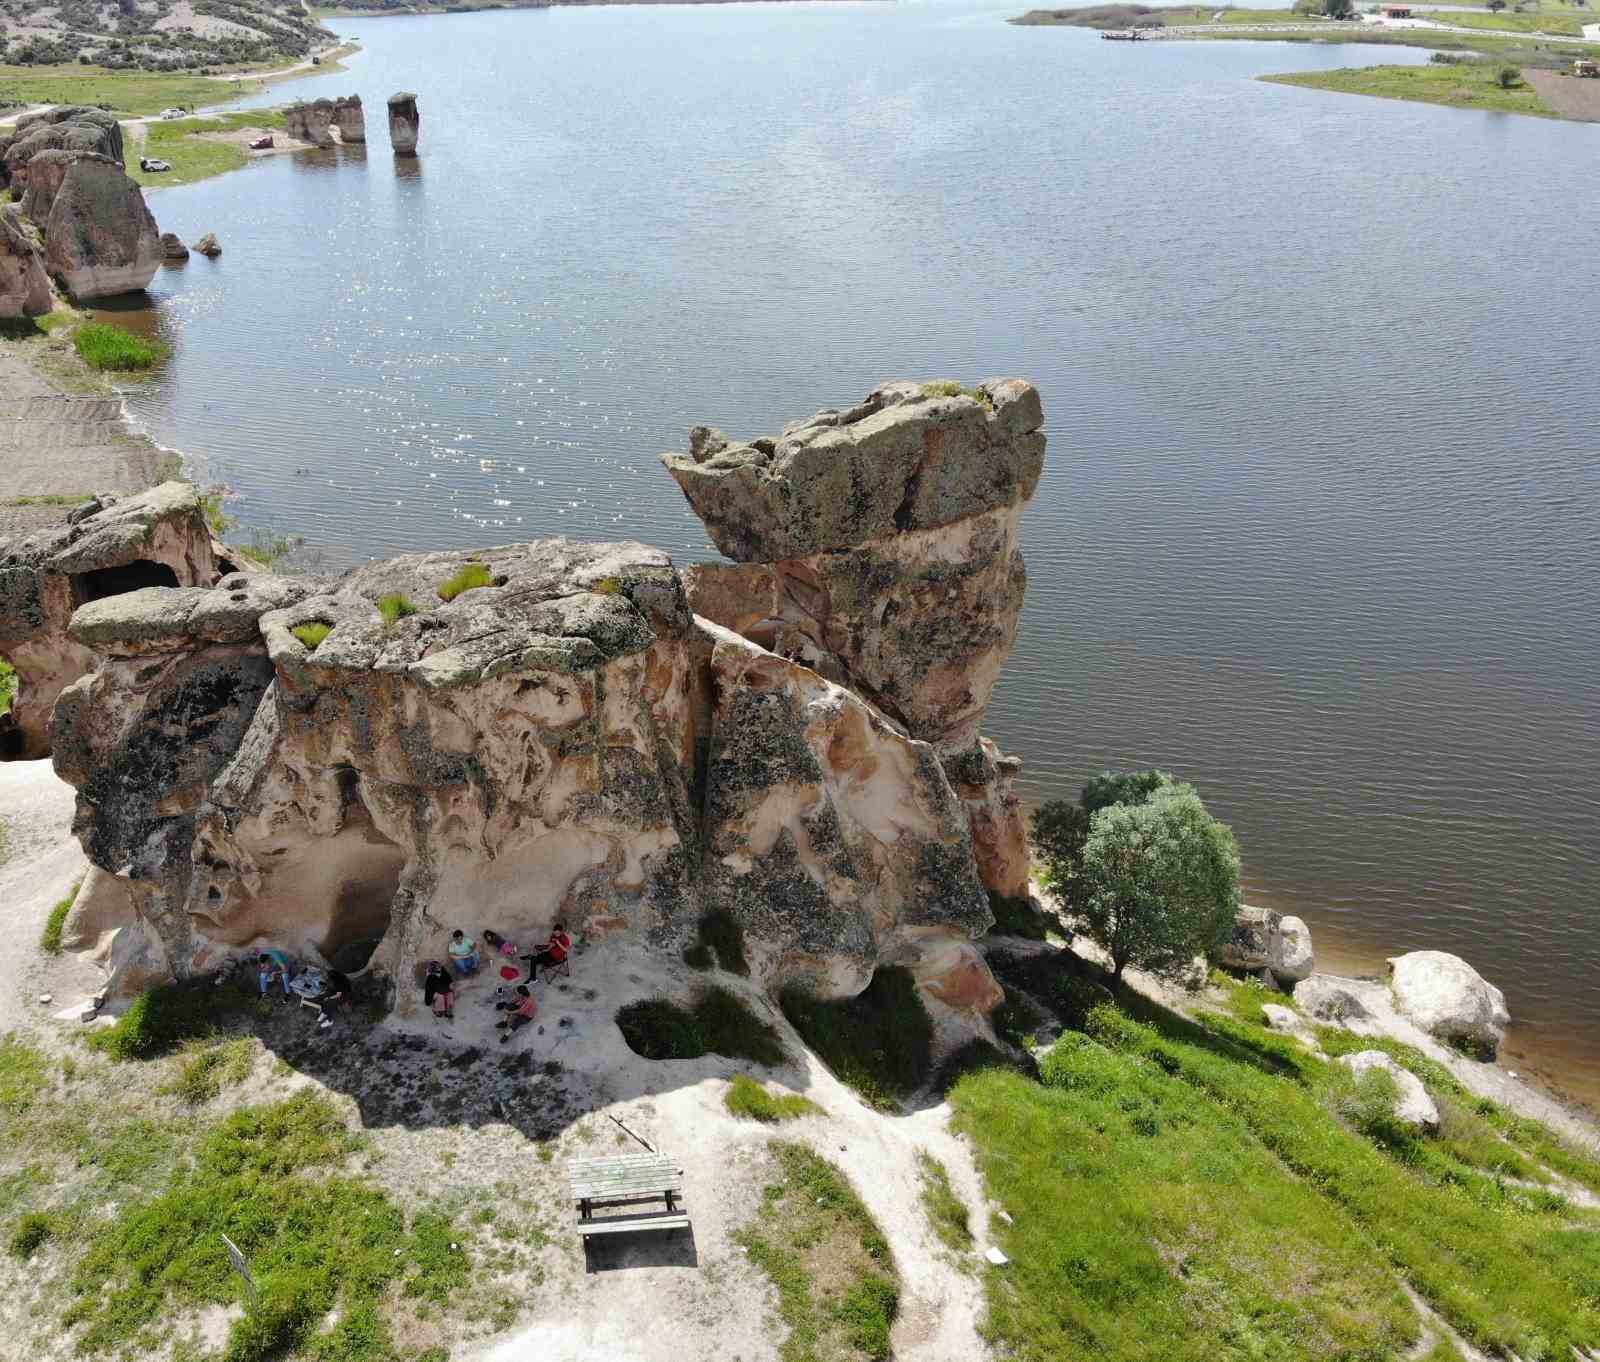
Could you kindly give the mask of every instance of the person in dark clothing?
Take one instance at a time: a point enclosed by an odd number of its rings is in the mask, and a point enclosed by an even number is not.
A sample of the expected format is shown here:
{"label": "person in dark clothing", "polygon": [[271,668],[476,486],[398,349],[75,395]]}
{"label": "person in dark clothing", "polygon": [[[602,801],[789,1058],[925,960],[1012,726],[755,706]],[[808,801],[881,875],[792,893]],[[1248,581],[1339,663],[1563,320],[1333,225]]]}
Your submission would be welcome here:
{"label": "person in dark clothing", "polygon": [[529,978],[533,979],[540,968],[554,968],[566,960],[572,948],[572,939],[561,922],[553,923],[551,938],[532,953],[521,958],[529,964]]}
{"label": "person in dark clothing", "polygon": [[430,961],[428,971],[424,981],[424,994],[425,1004],[430,1007],[435,1017],[453,1021],[453,1008],[455,997],[453,977],[440,961]]}
{"label": "person in dark clothing", "polygon": [[320,1005],[321,1018],[318,1024],[318,1029],[330,1029],[333,1024],[333,1006],[342,1002],[348,1005],[352,996],[352,985],[348,976],[338,970],[329,970],[325,976],[325,986],[322,992],[313,1000]]}

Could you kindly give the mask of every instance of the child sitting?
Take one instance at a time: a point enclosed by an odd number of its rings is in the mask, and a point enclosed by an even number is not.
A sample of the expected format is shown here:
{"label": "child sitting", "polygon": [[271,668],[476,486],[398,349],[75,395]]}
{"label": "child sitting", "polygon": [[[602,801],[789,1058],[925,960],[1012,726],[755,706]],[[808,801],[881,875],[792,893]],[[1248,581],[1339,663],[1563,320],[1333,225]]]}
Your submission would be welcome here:
{"label": "child sitting", "polygon": [[497,1029],[504,1029],[506,1034],[501,1037],[501,1043],[507,1043],[515,1030],[530,1023],[536,1015],[537,1007],[529,989],[524,985],[519,985],[515,988],[512,1000],[496,1004],[497,1008],[506,1011],[506,1017],[496,1024]]}

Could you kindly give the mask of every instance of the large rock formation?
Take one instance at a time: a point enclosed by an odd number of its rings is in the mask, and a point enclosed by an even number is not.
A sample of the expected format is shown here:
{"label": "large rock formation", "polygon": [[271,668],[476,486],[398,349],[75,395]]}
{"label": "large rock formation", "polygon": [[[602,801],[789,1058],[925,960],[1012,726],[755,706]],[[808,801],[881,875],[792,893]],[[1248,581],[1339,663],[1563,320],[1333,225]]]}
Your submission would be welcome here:
{"label": "large rock formation", "polygon": [[53,109],[20,117],[11,133],[0,138],[0,184],[8,185],[19,198],[29,185],[32,161],[39,153],[55,150],[103,155],[120,166],[125,163],[121,127],[113,115],[101,110],[84,106],[59,106]]}
{"label": "large rock formation", "polygon": [[102,157],[74,160],[56,192],[45,228],[47,266],[74,300],[87,301],[145,289],[161,265],[162,253],[159,231],[137,184],[116,165]]}
{"label": "large rock formation", "polygon": [[950,392],[950,385],[887,384],[850,411],[829,410],[787,428],[781,436],[737,444],[706,426],[691,432],[689,452],[662,458],[720,549],[739,565],[698,565],[684,574],[694,611],[801,663],[865,698],[909,736],[933,743],[966,806],[987,888],[1012,897],[1029,893],[1026,828],[1013,786],[1019,764],[980,739],[980,722],[1015,637],[1027,579],[1016,536],[1022,509],[1037,485],[1043,462],[1042,408],[1035,388],[1019,380],[993,380],[970,392]]}
{"label": "large rock formation", "polygon": [[17,318],[44,315],[52,310],[53,301],[41,250],[18,223],[14,209],[0,210],[0,318]]}
{"label": "large rock formation", "polygon": [[1215,949],[1216,962],[1226,968],[1253,974],[1270,973],[1279,987],[1288,990],[1301,981],[1309,979],[1315,971],[1315,960],[1310,930],[1302,919],[1259,907],[1244,906],[1238,910],[1230,935]]}
{"label": "large rock formation", "polygon": [[339,134],[340,142],[347,144],[364,144],[366,139],[363,107],[359,94],[336,98],[333,102],[333,123]]}
{"label": "large rock formation", "polygon": [[1435,1038],[1493,1058],[1511,1020],[1502,991],[1482,978],[1469,964],[1456,955],[1438,951],[1417,951],[1391,959],[1391,985],[1397,1010]]}
{"label": "large rock formation", "polygon": [[320,147],[330,147],[335,145],[331,130],[335,113],[334,101],[325,98],[320,98],[314,101],[294,104],[285,111],[285,132],[288,137]]}
{"label": "large rock formation", "polygon": [[24,758],[49,754],[47,723],[59,692],[94,668],[93,648],[73,638],[68,626],[79,606],[142,587],[209,585],[216,577],[210,537],[194,487],[174,481],[133,497],[106,494],[72,509],[63,524],[13,544],[0,544],[0,653],[16,667],[19,686],[12,706]]}
{"label": "large rock formation", "polygon": [[81,160],[97,160],[112,166],[117,166],[110,158],[94,152],[67,150],[47,150],[35,154],[29,162],[26,188],[21,198],[21,211],[34,223],[41,228],[45,227],[58,192],[71,166]]}
{"label": "large rock formation", "polygon": [[390,96],[388,103],[389,133],[393,152],[402,155],[415,155],[421,128],[416,94],[401,92]]}

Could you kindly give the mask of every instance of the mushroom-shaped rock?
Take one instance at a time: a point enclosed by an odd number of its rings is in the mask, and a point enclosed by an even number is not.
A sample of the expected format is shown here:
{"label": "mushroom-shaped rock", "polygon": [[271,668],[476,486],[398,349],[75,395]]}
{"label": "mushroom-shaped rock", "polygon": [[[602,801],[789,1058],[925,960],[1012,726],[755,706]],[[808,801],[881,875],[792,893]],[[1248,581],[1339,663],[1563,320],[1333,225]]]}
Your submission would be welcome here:
{"label": "mushroom-shaped rock", "polygon": [[52,311],[53,301],[41,250],[19,224],[13,208],[0,211],[0,317],[13,318],[40,316]]}
{"label": "mushroom-shaped rock", "polygon": [[389,97],[387,104],[391,145],[395,154],[414,155],[418,144],[420,129],[420,115],[417,105],[417,95],[409,92],[399,92]]}
{"label": "mushroom-shaped rock", "polygon": [[1298,916],[1286,915],[1279,920],[1277,937],[1273,943],[1268,966],[1282,988],[1310,978],[1316,968],[1310,928]]}
{"label": "mushroom-shaped rock", "polygon": [[354,94],[336,98],[333,102],[333,124],[338,133],[341,142],[347,144],[362,144],[366,141],[365,133],[364,112],[360,96]]}
{"label": "mushroom-shaped rock", "polygon": [[1388,1074],[1396,1087],[1396,1096],[1392,1112],[1393,1119],[1403,1124],[1429,1130],[1437,1129],[1440,1121],[1438,1109],[1420,1079],[1402,1067],[1386,1053],[1374,1049],[1341,1056],[1338,1062],[1352,1071],[1358,1081],[1366,1074],[1376,1071]]}
{"label": "mushroom-shaped rock", "polygon": [[17,669],[18,686],[13,706],[24,758],[49,754],[48,722],[59,693],[94,667],[94,650],[69,631],[73,614],[81,605],[151,585],[186,586],[209,584],[214,575],[211,540],[194,486],[173,481],[133,496],[102,495],[70,511],[65,523],[0,547],[0,651]]}
{"label": "mushroom-shaped rock", "polygon": [[153,278],[162,261],[159,231],[137,184],[112,163],[99,158],[77,160],[69,166],[54,199],[46,226],[45,265],[75,300],[89,301],[144,289]]}
{"label": "mushroom-shaped rock", "polygon": [[1482,978],[1468,963],[1453,954],[1437,951],[1419,951],[1392,958],[1390,983],[1397,1009],[1433,1037],[1474,1051],[1485,1057],[1493,1057],[1511,1021],[1502,991]]}
{"label": "mushroom-shaped rock", "polygon": [[189,249],[177,234],[169,232],[161,234],[160,241],[164,262],[171,263],[186,261],[189,257],[190,253]]}

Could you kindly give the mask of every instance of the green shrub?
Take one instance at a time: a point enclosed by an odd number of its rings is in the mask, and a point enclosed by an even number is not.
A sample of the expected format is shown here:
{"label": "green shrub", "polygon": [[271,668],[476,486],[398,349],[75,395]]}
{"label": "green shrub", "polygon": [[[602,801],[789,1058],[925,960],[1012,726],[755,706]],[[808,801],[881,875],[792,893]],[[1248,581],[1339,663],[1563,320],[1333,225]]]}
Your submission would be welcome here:
{"label": "green shrub", "polygon": [[29,1259],[53,1236],[54,1228],[50,1215],[40,1212],[29,1212],[21,1216],[13,1230],[8,1245],[8,1251],[13,1258],[24,1261]]}
{"label": "green shrub", "polygon": [[1082,1030],[1093,1007],[1111,1001],[1112,994],[1102,981],[1103,972],[1068,949],[1027,953],[991,952],[986,961],[1008,995],[996,1025],[1003,1025],[1008,1039],[1012,1039],[1012,1028],[1036,1031],[1041,1019],[1037,1008],[1042,1007],[1063,1026]]}
{"label": "green shrub", "polygon": [[1357,1076],[1352,1074],[1335,1090],[1334,1109],[1357,1130],[1373,1139],[1384,1141],[1393,1135],[1405,1136],[1395,1118],[1395,1110],[1399,1097],[1399,1088],[1394,1076],[1382,1068],[1372,1067]]}
{"label": "green shrub", "polygon": [[12,1119],[22,1117],[33,1104],[37,1092],[47,1080],[47,1066],[43,1055],[15,1035],[0,1036],[0,1119],[0,1131]]}
{"label": "green shrub", "polygon": [[965,396],[978,402],[986,408],[992,408],[992,400],[988,394],[977,388],[964,386],[958,382],[949,380],[924,383],[919,386],[922,395],[932,397],[948,397]]}
{"label": "green shrub", "polygon": [[932,1024],[909,971],[900,966],[879,967],[867,989],[852,999],[820,1000],[797,986],[783,989],[779,1006],[805,1042],[841,1080],[858,1092],[872,1106],[890,1110],[929,1081],[932,1065]]}
{"label": "green shrub", "polygon": [[163,348],[117,327],[99,322],[85,322],[73,334],[73,343],[78,353],[92,368],[103,371],[139,371],[149,369],[163,353]]}
{"label": "green shrub", "polygon": [[989,900],[994,922],[989,935],[1016,937],[1044,941],[1052,922],[1028,897],[1002,895],[990,890]]}
{"label": "green shrub", "polygon": [[819,1106],[806,1097],[796,1094],[773,1095],[763,1085],[747,1075],[735,1075],[724,1098],[725,1107],[734,1116],[774,1124],[814,1114],[824,1114]]}
{"label": "green shrub", "polygon": [[254,1040],[248,1036],[240,1036],[218,1044],[188,1042],[178,1076],[163,1088],[190,1105],[199,1105],[218,1095],[223,1088],[244,1081],[254,1064]]}
{"label": "green shrub", "polygon": [[207,525],[213,535],[220,539],[234,528],[235,522],[225,513],[223,506],[225,495],[224,489],[212,488],[202,493],[199,498],[200,507]]}
{"label": "green shrub", "polygon": [[747,978],[750,971],[744,948],[744,936],[739,922],[726,910],[716,909],[703,915],[697,925],[698,946],[701,950],[713,952],[721,970]]}
{"label": "green shrub", "polygon": [[615,1019],[630,1049],[653,1060],[697,1058],[709,1052],[745,1059],[770,1067],[783,1063],[787,1057],[776,1029],[758,1019],[736,995],[723,988],[707,987],[697,992],[691,1008],[684,1008],[661,996],[629,1004],[618,1011]]}
{"label": "green shrub", "polygon": [[45,954],[54,955],[61,953],[64,925],[67,917],[74,903],[80,885],[75,885],[69,894],[52,907],[41,935],[40,948]]}
{"label": "green shrub", "polygon": [[492,582],[491,574],[487,566],[479,562],[468,562],[436,590],[438,595],[444,602],[450,602],[465,591],[490,586]]}
{"label": "green shrub", "polygon": [[308,622],[292,628],[290,632],[308,650],[314,652],[333,630],[333,624],[321,620]]}
{"label": "green shrub", "polygon": [[386,627],[393,628],[400,619],[417,614],[419,609],[411,600],[401,593],[392,593],[382,597],[378,603],[378,609]]}
{"label": "green shrub", "polygon": [[938,1091],[945,1093],[967,1074],[989,1068],[1001,1068],[1021,1073],[1031,1077],[1037,1077],[1037,1067],[1025,1051],[1019,1056],[1008,1054],[981,1038],[975,1037],[953,1051],[940,1066],[935,1084]]}
{"label": "green shrub", "polygon": [[176,984],[157,987],[138,996],[111,1028],[91,1033],[88,1043],[118,1060],[146,1060],[166,1054],[186,1040],[211,1034],[220,1020],[239,1003],[239,995],[231,990],[219,990],[208,984]]}
{"label": "green shrub", "polygon": [[2,657],[0,657],[0,717],[9,712],[15,694],[17,681],[14,667]]}

